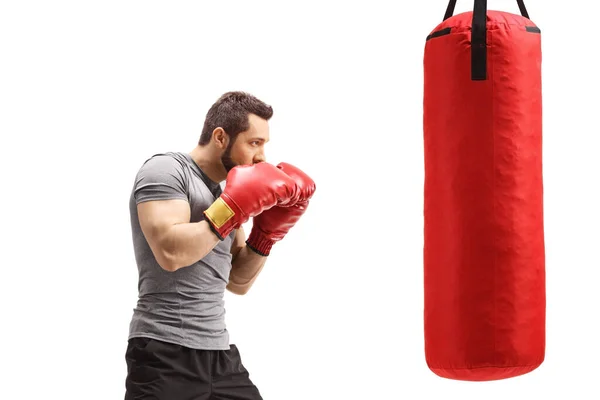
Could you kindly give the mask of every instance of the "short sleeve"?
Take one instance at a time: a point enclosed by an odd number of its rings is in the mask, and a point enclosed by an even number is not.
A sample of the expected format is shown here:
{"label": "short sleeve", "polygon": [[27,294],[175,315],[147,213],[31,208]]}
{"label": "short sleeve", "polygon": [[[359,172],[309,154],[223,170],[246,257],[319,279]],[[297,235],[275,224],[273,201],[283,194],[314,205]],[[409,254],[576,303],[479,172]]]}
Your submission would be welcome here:
{"label": "short sleeve", "polygon": [[145,162],[138,172],[135,182],[134,193],[136,204],[147,201],[156,200],[160,200],[181,199],[188,200],[185,176],[182,166],[179,161],[172,157],[167,155],[155,155]]}

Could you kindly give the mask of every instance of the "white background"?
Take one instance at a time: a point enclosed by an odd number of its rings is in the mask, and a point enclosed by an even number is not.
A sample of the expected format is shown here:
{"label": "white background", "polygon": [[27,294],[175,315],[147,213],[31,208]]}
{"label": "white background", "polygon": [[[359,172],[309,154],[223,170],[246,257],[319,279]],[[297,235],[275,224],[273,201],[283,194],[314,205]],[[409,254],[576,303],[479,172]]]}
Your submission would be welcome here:
{"label": "white background", "polygon": [[[247,296],[226,295],[227,326],[247,368],[266,400],[325,399],[532,399],[558,394],[559,398],[597,399],[599,316],[600,239],[598,129],[598,23],[589,7],[595,2],[526,1],[531,18],[542,29],[543,55],[545,212],[547,256],[547,350],[545,363],[531,374],[499,382],[471,383],[441,379],[428,370],[424,360],[422,313],[422,216],[423,162],[422,133],[422,59],[426,36],[441,21],[448,1],[159,1],[3,1],[0,10],[0,130],[2,258],[1,262],[0,399],[122,399],[124,394],[126,336],[137,293],[137,276],[130,235],[128,200],[136,171],[149,156],[162,151],[190,151],[198,140],[206,111],[221,94],[230,90],[248,90],[274,107],[268,156],[270,162],[288,161],[301,167],[315,179],[318,189],[306,215],[273,253],[262,275]],[[489,8],[519,13],[515,0],[489,1]],[[472,8],[472,1],[458,1],[456,13]]]}

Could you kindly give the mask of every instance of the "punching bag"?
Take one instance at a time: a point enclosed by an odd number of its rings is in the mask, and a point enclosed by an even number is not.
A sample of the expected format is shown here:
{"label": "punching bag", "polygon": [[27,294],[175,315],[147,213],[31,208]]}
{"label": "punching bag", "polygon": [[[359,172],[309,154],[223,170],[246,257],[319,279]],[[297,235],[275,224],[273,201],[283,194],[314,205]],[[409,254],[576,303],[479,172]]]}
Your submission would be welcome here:
{"label": "punching bag", "polygon": [[453,16],[456,1],[450,1],[444,19],[426,38],[424,54],[424,270],[424,337],[426,365],[436,374],[445,378],[470,381],[486,381],[509,378],[528,373],[540,366],[545,356],[545,253],[543,215],[542,150],[541,31],[530,19],[523,1],[517,1],[521,15],[487,10],[487,1],[475,0],[473,11]]}

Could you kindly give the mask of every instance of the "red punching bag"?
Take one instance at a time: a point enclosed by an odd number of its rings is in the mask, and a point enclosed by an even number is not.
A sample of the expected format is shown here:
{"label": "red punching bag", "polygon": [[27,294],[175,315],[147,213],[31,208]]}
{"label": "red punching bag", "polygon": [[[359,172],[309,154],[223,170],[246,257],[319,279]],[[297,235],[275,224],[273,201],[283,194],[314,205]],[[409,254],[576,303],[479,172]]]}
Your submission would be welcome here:
{"label": "red punching bag", "polygon": [[530,20],[523,2],[517,1],[522,15],[487,10],[487,2],[475,0],[473,11],[453,16],[456,1],[450,1],[444,20],[426,38],[424,56],[424,325],[426,363],[434,373],[445,378],[474,381],[498,380],[525,374],[537,368],[545,358],[545,252],[543,218],[541,58],[541,34],[539,28]]}

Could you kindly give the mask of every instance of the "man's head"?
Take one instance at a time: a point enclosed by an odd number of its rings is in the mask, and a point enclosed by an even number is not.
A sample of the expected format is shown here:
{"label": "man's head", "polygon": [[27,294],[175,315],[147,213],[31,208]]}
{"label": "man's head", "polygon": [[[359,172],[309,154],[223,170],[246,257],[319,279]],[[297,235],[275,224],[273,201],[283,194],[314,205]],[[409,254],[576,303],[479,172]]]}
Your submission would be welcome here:
{"label": "man's head", "polygon": [[264,146],[269,139],[269,127],[268,122],[273,114],[272,107],[266,104],[255,97],[247,93],[237,91],[225,93],[212,105],[207,114],[199,142],[200,146],[213,145],[221,154],[221,160],[227,172],[237,165],[245,165],[257,163],[265,160]]}

